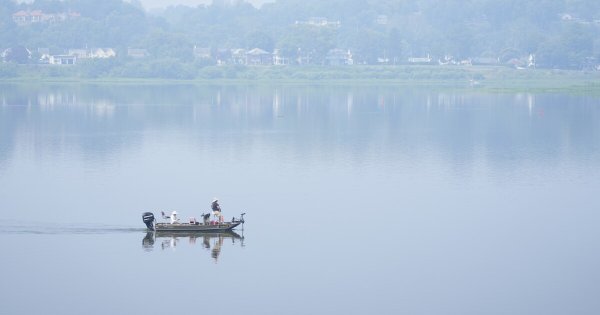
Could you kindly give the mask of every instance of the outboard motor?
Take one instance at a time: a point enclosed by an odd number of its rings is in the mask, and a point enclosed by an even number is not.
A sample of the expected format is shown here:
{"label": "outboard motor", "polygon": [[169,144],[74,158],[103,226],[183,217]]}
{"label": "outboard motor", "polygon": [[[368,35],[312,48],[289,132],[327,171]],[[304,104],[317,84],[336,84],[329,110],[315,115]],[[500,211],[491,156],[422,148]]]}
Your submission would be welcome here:
{"label": "outboard motor", "polygon": [[150,212],[146,212],[142,214],[143,221],[146,225],[148,229],[153,230],[154,230],[154,224],[153,224],[155,220],[153,213]]}

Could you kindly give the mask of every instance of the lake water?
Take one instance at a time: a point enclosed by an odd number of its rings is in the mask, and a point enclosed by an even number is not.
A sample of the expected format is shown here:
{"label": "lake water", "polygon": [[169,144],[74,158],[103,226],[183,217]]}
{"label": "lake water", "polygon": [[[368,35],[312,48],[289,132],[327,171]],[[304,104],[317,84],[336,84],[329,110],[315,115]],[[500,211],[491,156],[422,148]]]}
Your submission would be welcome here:
{"label": "lake water", "polygon": [[[600,97],[594,95],[493,93],[477,90],[446,90],[399,87],[313,87],[77,85],[57,86],[2,85],[0,91],[0,314],[599,314],[600,309]],[[213,197],[218,197],[227,220],[246,211],[246,224],[233,235],[160,237],[145,233],[141,212],[177,211],[184,220],[208,211]]]}

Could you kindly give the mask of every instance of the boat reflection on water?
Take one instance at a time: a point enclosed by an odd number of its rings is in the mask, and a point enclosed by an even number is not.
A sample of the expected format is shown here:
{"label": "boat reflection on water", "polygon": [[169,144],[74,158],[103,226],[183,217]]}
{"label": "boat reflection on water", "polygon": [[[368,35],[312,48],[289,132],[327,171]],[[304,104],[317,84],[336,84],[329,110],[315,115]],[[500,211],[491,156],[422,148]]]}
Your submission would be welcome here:
{"label": "boat reflection on water", "polygon": [[234,246],[237,242],[238,246],[244,247],[244,238],[243,233],[240,235],[232,231],[228,232],[214,233],[190,232],[174,232],[168,231],[164,232],[160,231],[148,231],[142,241],[142,246],[145,251],[152,251],[156,247],[162,250],[169,249],[175,249],[179,244],[187,239],[187,244],[194,246],[198,243],[202,243],[202,248],[211,252],[211,257],[217,262],[224,243],[230,241]]}

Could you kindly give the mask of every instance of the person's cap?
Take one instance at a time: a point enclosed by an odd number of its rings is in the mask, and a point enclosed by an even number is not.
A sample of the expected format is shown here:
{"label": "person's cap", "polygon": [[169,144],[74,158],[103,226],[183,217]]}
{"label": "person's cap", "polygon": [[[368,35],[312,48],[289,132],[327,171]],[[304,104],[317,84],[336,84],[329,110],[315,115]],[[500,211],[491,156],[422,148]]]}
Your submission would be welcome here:
{"label": "person's cap", "polygon": [[177,211],[173,211],[172,214],[177,214]]}
{"label": "person's cap", "polygon": [[215,202],[219,200],[215,197],[213,200],[213,202]]}

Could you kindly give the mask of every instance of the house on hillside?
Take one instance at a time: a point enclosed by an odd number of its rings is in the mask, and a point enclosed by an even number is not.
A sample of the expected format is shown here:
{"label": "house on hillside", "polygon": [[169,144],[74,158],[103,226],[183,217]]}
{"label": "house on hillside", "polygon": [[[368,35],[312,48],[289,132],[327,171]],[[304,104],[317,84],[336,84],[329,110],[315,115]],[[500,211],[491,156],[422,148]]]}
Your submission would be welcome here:
{"label": "house on hillside", "polygon": [[78,59],[86,59],[89,57],[87,49],[68,49],[67,54],[67,55],[74,56]]}
{"label": "house on hillside", "polygon": [[15,23],[20,26],[36,23],[46,23],[63,22],[72,19],[76,19],[82,16],[80,13],[71,11],[67,12],[55,13],[47,14],[40,10],[36,10],[30,11],[21,10],[12,14],[12,18]]}
{"label": "house on hillside", "polygon": [[98,58],[102,59],[116,57],[116,53],[113,48],[93,48],[91,49],[68,49],[67,55],[75,56],[78,59],[98,59]]}
{"label": "house on hillside", "polygon": [[457,63],[453,56],[449,55],[445,55],[442,59],[438,59],[438,64],[443,66],[448,65],[456,65]]}
{"label": "house on hillside", "polygon": [[337,49],[331,49],[327,54],[325,59],[326,59],[327,64],[332,66],[349,65],[353,65],[354,63],[351,52],[349,50]]}
{"label": "house on hillside", "polygon": [[11,15],[14,22],[15,23],[18,25],[23,25],[29,23],[29,14],[27,11],[21,10]]}
{"label": "house on hillside", "polygon": [[243,65],[246,64],[246,51],[245,49],[237,48],[231,50],[231,57],[230,59],[233,64],[239,64]]}
{"label": "house on hillside", "polygon": [[53,55],[49,57],[49,64],[58,65],[72,65],[76,64],[77,58],[76,56],[72,55]]}
{"label": "house on hillside", "polygon": [[90,50],[90,55],[89,53],[90,58],[101,58],[99,59],[111,58],[116,57],[116,51],[112,48],[94,48]]}
{"label": "house on hillside", "polygon": [[268,52],[259,48],[254,48],[246,53],[246,65],[269,65],[273,63],[273,59],[271,53]]}
{"label": "house on hillside", "polygon": [[44,15],[42,11],[40,10],[35,10],[30,12],[30,19],[31,23],[38,23],[43,21]]}
{"label": "house on hillside", "polygon": [[39,56],[39,60],[38,58],[37,63],[44,64],[49,64],[50,50],[49,48],[37,48],[37,55]]}
{"label": "house on hillside", "polygon": [[412,64],[430,64],[432,63],[432,59],[428,53],[426,57],[412,57],[408,58],[408,62]]}
{"label": "house on hillside", "polygon": [[12,18],[15,23],[20,26],[29,24],[42,22],[44,19],[44,15],[42,11],[41,10],[27,11],[21,10],[12,14]]}
{"label": "house on hillside", "polygon": [[289,58],[284,57],[280,49],[275,49],[273,53],[273,64],[276,65],[285,65],[289,64]]}
{"label": "house on hillside", "polygon": [[326,18],[322,17],[312,17],[305,21],[295,21],[296,26],[297,25],[305,25],[317,27],[329,27],[338,28],[342,25],[340,21],[330,21]]}
{"label": "house on hillside", "polygon": [[467,59],[460,60],[458,64],[460,65],[467,66],[472,66],[472,59],[469,58]]}

